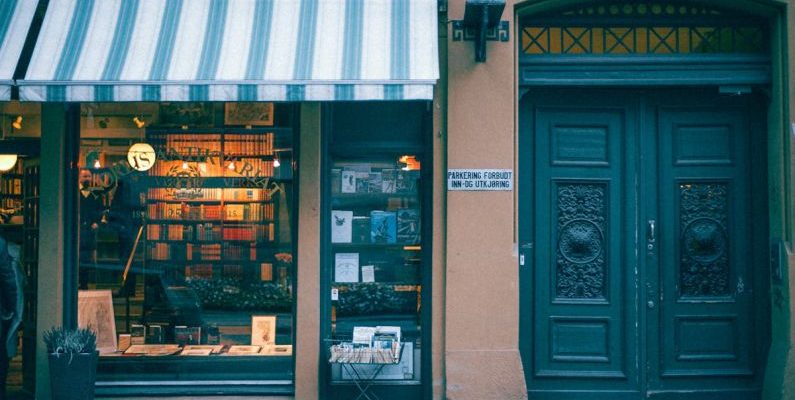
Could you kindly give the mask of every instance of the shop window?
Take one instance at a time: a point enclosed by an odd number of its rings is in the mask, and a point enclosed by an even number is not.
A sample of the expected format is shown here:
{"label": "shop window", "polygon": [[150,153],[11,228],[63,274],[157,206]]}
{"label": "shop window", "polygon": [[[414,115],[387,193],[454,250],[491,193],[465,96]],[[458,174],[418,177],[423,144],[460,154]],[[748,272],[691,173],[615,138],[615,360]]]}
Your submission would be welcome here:
{"label": "shop window", "polygon": [[38,275],[39,177],[41,125],[41,108],[39,104],[11,101],[0,104],[0,129],[3,135],[0,143],[0,235],[8,243],[9,251],[24,279],[22,288],[23,300],[21,323],[15,334],[18,338],[16,355],[10,359],[6,391],[8,398],[29,398],[34,393],[36,369],[36,323]]}
{"label": "shop window", "polygon": [[193,381],[196,387],[223,384],[223,390],[235,389],[228,381],[248,381],[247,388],[258,382],[274,389],[273,381],[291,382],[293,376],[295,207],[293,191],[293,107],[268,103],[142,103],[134,104],[86,104],[82,106],[79,163],[79,261],[78,324],[97,330],[100,361],[98,374],[99,388],[125,387],[127,381],[153,381],[162,387],[177,381]]}
{"label": "shop window", "polygon": [[325,196],[326,212],[322,222],[326,225],[324,283],[324,308],[327,312],[323,322],[323,345],[328,364],[324,398],[337,399],[376,395],[382,398],[421,398],[427,394],[430,353],[430,236],[431,155],[429,149],[429,114],[425,103],[412,102],[392,103],[340,103],[327,108],[330,136],[327,148]]}
{"label": "shop window", "polygon": [[734,12],[689,3],[629,2],[600,2],[554,13],[539,14],[521,21],[520,51],[526,56],[559,55],[636,55],[733,54],[758,55],[767,53],[767,32],[764,21]]}

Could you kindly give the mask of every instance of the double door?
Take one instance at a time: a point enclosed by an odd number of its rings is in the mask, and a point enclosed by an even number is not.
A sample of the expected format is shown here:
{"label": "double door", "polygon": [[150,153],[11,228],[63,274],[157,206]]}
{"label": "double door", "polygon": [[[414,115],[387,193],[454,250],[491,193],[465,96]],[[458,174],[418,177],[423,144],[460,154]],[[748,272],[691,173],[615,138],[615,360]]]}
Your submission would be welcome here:
{"label": "double door", "polygon": [[520,155],[521,326],[520,343],[528,388],[533,398],[694,398],[757,398],[768,323],[760,303],[765,297],[765,253],[767,236],[765,142],[760,124],[760,99],[752,95],[722,96],[717,89],[663,90],[562,90],[534,90],[522,100]]}

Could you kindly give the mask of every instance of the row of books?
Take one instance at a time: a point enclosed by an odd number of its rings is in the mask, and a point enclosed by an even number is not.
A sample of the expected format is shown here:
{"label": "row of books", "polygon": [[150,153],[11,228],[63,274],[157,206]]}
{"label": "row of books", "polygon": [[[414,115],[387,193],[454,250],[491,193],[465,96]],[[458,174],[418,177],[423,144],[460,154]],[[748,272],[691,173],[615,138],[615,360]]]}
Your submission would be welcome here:
{"label": "row of books", "polygon": [[[224,265],[220,268],[213,264],[195,264],[187,265],[184,270],[185,278],[200,279],[212,279],[216,278],[215,271],[219,271],[222,276],[226,278],[242,278],[243,266],[239,265]],[[272,263],[267,262],[263,262],[258,265],[259,279],[264,282],[270,282],[274,281],[274,267]],[[277,273],[280,279],[285,279],[290,272],[285,268],[280,268]]]}
{"label": "row of books", "polygon": [[172,177],[179,178],[216,177],[270,177],[274,176],[274,166],[272,160],[263,160],[259,158],[242,158],[238,156],[214,157],[202,158],[199,162],[189,158],[174,160],[159,160],[149,171],[150,176]]}
{"label": "row of books", "polygon": [[22,178],[11,178],[7,176],[3,176],[0,180],[0,193],[8,195],[22,195]]}
{"label": "row of books", "polygon": [[190,225],[176,224],[151,224],[147,225],[147,239],[151,240],[198,241],[217,241],[222,239],[222,224],[205,223],[203,224]]}
{"label": "row of books", "polygon": [[417,192],[417,182],[419,178],[419,171],[415,170],[407,171],[399,169],[381,169],[371,170],[369,166],[353,169],[349,169],[331,168],[331,187],[332,193],[390,193],[409,194]]}
{"label": "row of books", "polygon": [[415,208],[401,208],[394,211],[372,210],[368,216],[354,215],[354,211],[342,210],[331,210],[331,237],[332,243],[394,243],[415,244],[420,242],[420,219],[419,210]]}
{"label": "row of books", "polygon": [[186,199],[175,196],[177,191],[173,189],[163,188],[150,188],[148,191],[148,198],[152,200],[181,200],[214,201],[266,201],[270,200],[270,192],[264,189],[248,188],[199,188],[191,189],[191,199]]}
{"label": "row of books", "polygon": [[193,225],[171,224],[151,224],[147,225],[147,239],[153,241],[163,240],[180,241],[209,241],[232,240],[266,242],[275,241],[275,227],[273,223],[253,226],[247,226],[233,227],[210,223]]}
{"label": "row of books", "polygon": [[270,242],[275,240],[275,223],[269,223],[267,224],[261,224],[250,226],[231,227],[227,226],[224,227],[222,232],[223,240],[238,240],[247,241]]}
{"label": "row of books", "polygon": [[401,337],[401,328],[397,326],[355,326],[353,330],[352,338],[350,342],[345,341],[335,344],[330,347],[329,363],[373,363],[377,364],[396,363],[400,361]]}
{"label": "row of books", "polygon": [[249,134],[244,135],[236,134],[224,134],[224,152],[227,154],[264,155],[273,155],[274,133],[265,133],[253,135]]}
{"label": "row of books", "polygon": [[197,220],[220,220],[222,209],[221,205],[207,205],[203,204],[197,205],[192,205],[184,203],[156,203],[147,205],[147,215],[149,219],[174,219]]}
{"label": "row of books", "polygon": [[253,203],[249,204],[228,204],[224,205],[224,215],[226,221],[253,221],[272,220],[274,217],[274,207],[273,203]]}

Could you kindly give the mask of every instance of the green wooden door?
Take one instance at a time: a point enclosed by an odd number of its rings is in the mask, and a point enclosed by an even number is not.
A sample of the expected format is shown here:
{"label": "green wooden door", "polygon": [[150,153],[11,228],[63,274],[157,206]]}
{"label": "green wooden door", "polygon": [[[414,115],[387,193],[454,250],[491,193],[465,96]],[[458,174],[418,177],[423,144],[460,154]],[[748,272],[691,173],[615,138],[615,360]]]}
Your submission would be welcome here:
{"label": "green wooden door", "polygon": [[763,297],[765,232],[764,193],[763,165],[753,151],[764,152],[764,142],[751,135],[758,117],[750,97],[722,97],[714,90],[690,90],[685,94],[672,91],[590,90],[561,89],[552,91],[534,91],[522,101],[520,151],[520,203],[521,347],[528,388],[534,398],[721,398],[753,398],[758,395],[758,366],[763,350],[765,316],[754,311]]}

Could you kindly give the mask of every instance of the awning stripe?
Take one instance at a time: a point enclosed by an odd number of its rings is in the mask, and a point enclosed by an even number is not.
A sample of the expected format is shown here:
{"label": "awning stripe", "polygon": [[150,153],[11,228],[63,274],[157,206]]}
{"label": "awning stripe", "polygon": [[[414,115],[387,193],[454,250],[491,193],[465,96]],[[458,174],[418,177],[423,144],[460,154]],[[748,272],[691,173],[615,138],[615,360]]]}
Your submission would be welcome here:
{"label": "awning stripe", "polygon": [[122,2],[117,25],[114,33],[112,42],[106,65],[102,75],[102,79],[108,81],[118,80],[120,77],[125,60],[126,60],[130,44],[139,6],[139,0],[128,0]]}
{"label": "awning stripe", "polygon": [[211,79],[215,77],[219,61],[219,57],[225,26],[228,4],[226,0],[217,0],[211,3],[208,21],[208,28],[205,33],[204,44],[201,59],[197,76],[200,79]]}
{"label": "awning stripe", "polygon": [[[359,79],[361,64],[361,56],[362,36],[364,0],[346,0],[345,33],[343,49],[343,64],[341,76],[344,80],[355,79]],[[348,85],[344,85],[342,90],[347,91]],[[349,100],[349,97],[344,100]]]}
{"label": "awning stripe", "polygon": [[0,4],[0,100],[11,100],[11,87],[13,83],[14,73],[28,33],[38,2],[33,0],[2,0]]}
{"label": "awning stripe", "polygon": [[37,1],[29,0],[2,0],[0,4],[0,100],[10,100],[12,80],[37,6]]}
{"label": "awning stripe", "polygon": [[16,0],[7,0],[0,3],[0,38],[4,38],[6,37],[14,17],[15,16],[14,11],[16,10],[18,1]]}
{"label": "awning stripe", "polygon": [[272,17],[273,17],[273,1],[258,0],[255,7],[255,17],[251,37],[249,42],[250,44],[245,79],[254,80],[258,78],[260,73],[264,68],[267,59],[269,40],[266,40],[270,33]]}
{"label": "awning stripe", "polygon": [[86,39],[86,35],[93,11],[94,0],[82,0],[75,3],[75,11],[71,20],[65,42],[70,45],[65,46],[64,50],[61,54],[54,76],[56,80],[64,80],[73,76],[75,68],[78,62],[80,53],[83,48],[83,43]]}
{"label": "awning stripe", "polygon": [[302,80],[309,79],[312,75],[313,57],[313,53],[315,45],[315,30],[317,14],[317,2],[313,1],[305,1],[301,3],[301,10],[299,22],[299,26],[294,73],[293,77],[297,80]]}
{"label": "awning stripe", "polygon": [[410,13],[410,2],[407,1],[403,2],[398,1],[392,3],[391,56],[391,77],[398,79],[406,79],[408,76],[408,66],[409,60],[405,59],[408,55],[408,37],[410,33],[409,17]]}
{"label": "awning stripe", "polygon": [[151,72],[149,76],[150,80],[163,80],[167,78],[168,67],[169,67],[179,24],[183,4],[183,0],[166,0],[164,13],[159,36],[157,40],[157,45]]}
{"label": "awning stripe", "polygon": [[51,0],[25,79],[18,81],[21,99],[29,101],[261,101],[431,99],[438,72],[436,0],[55,0]]}

